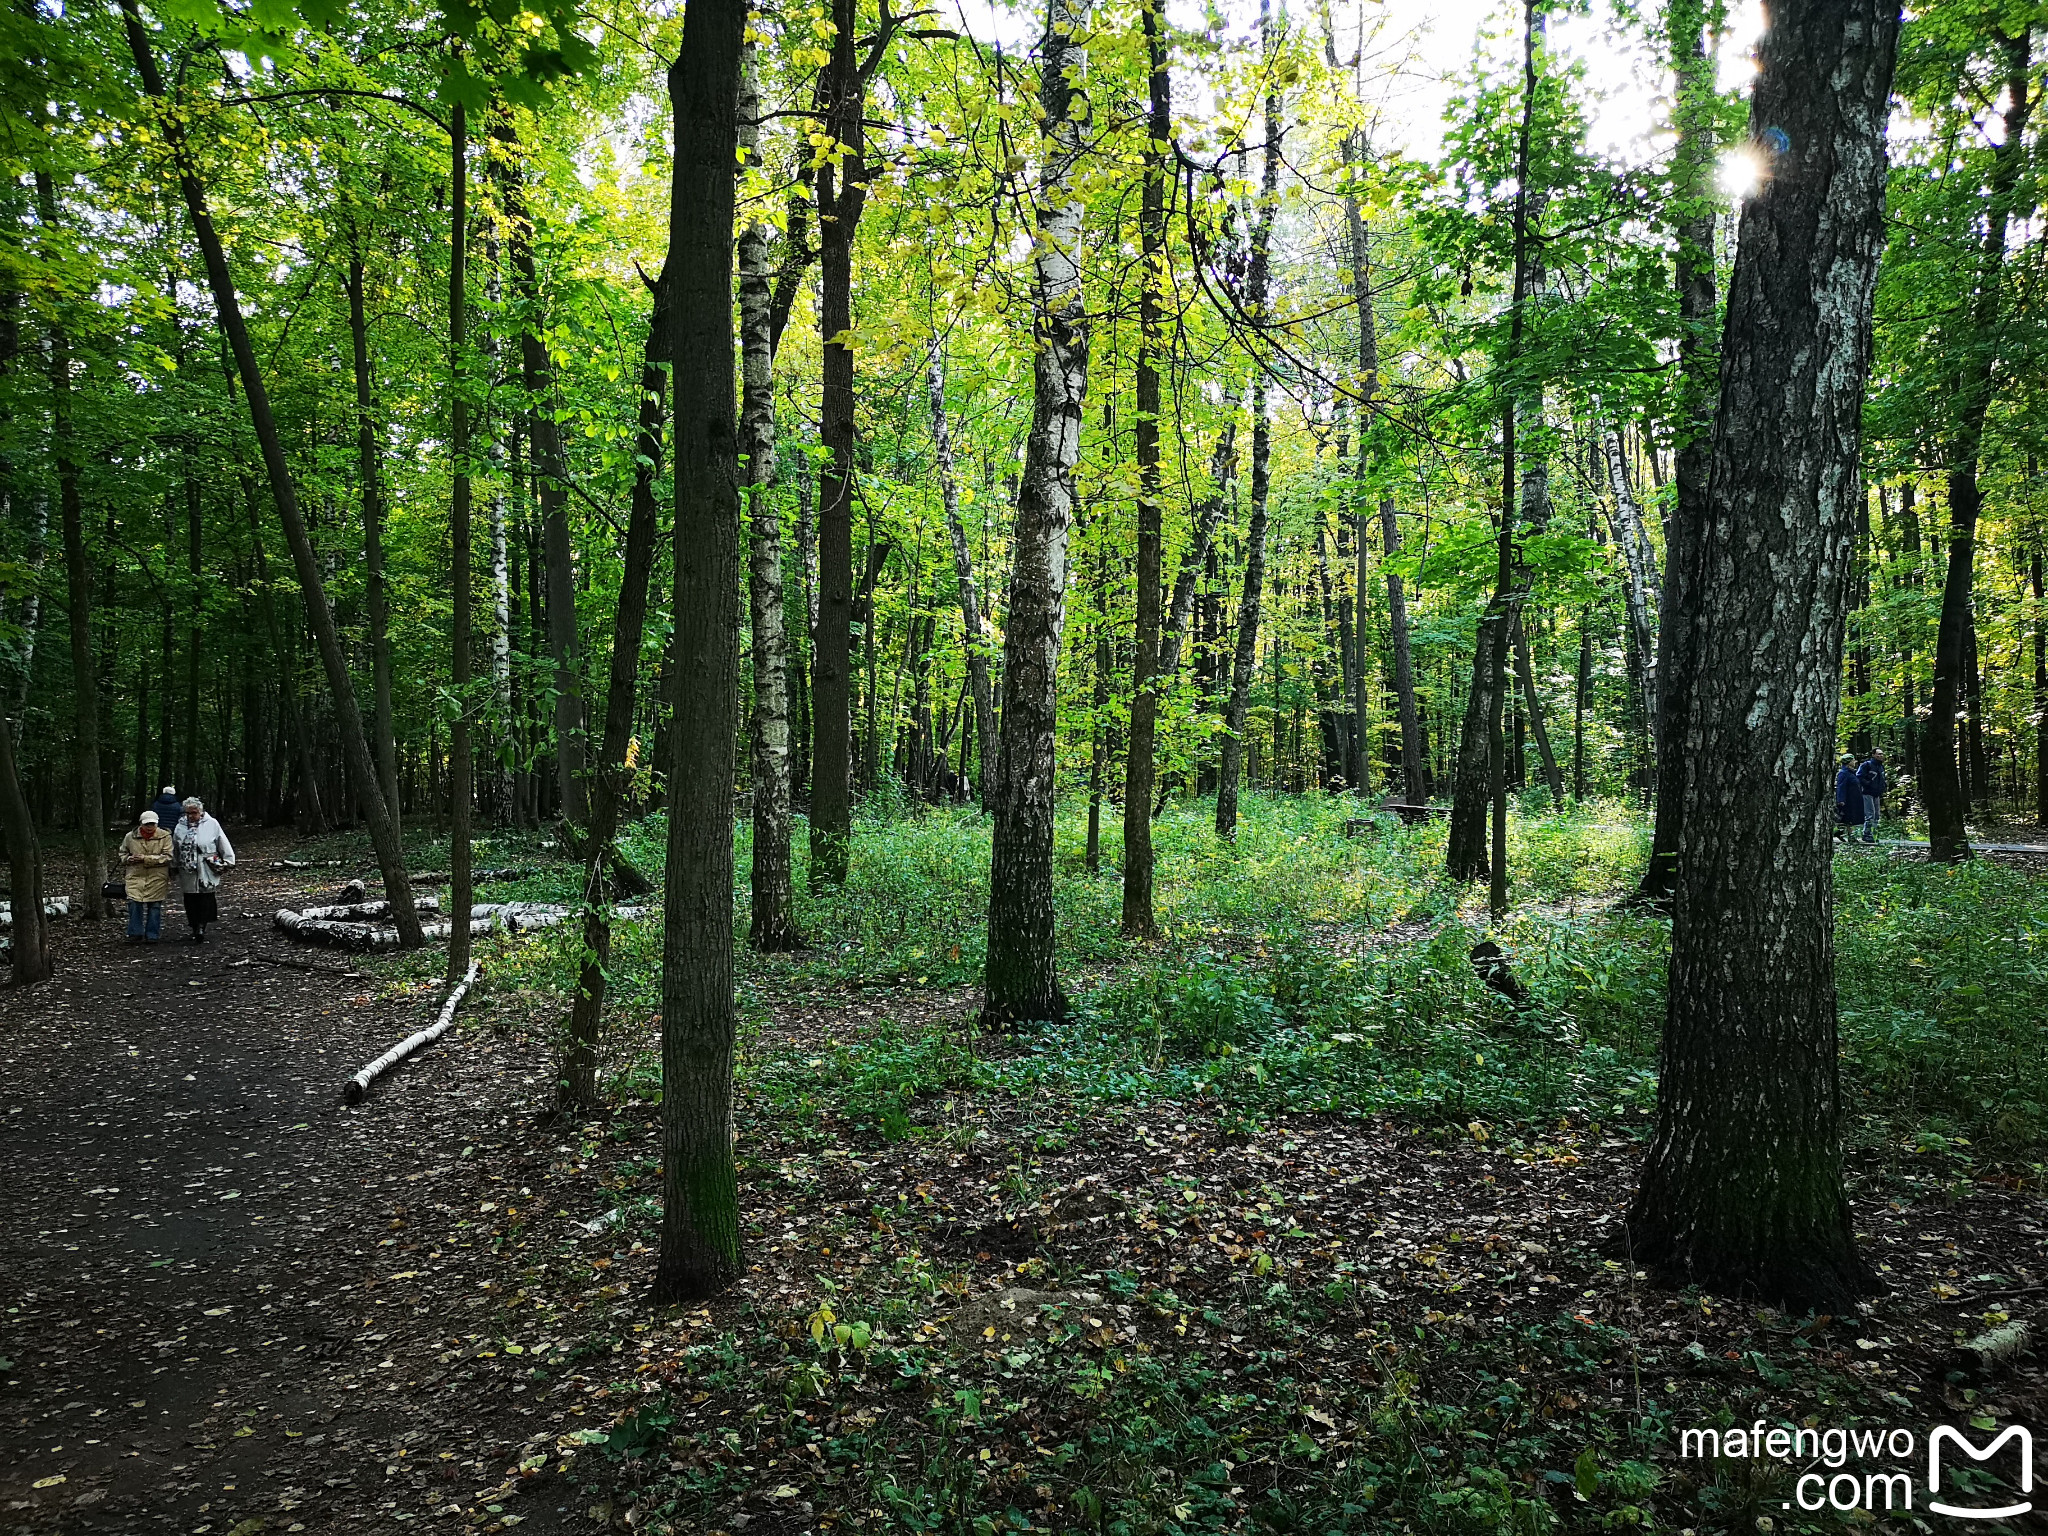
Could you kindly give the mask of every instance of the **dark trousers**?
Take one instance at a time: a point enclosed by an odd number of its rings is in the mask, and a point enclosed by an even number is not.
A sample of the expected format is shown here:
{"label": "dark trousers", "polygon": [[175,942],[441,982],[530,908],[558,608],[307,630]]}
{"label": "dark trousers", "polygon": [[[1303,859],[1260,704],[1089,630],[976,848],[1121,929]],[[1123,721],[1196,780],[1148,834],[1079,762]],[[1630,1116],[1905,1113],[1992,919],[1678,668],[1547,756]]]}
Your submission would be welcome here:
{"label": "dark trousers", "polygon": [[217,893],[209,891],[183,893],[184,912],[189,925],[195,929],[199,929],[218,920]]}

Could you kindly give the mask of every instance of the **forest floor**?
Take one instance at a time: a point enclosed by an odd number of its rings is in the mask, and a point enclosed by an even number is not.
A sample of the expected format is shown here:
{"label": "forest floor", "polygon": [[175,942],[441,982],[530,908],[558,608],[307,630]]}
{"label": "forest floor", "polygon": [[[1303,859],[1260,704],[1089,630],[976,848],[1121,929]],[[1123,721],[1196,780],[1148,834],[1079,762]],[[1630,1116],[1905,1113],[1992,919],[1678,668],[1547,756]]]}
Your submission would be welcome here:
{"label": "forest floor", "polygon": [[[929,913],[865,969],[822,941],[813,955],[746,969],[738,1128],[748,1272],[703,1310],[649,1309],[658,1161],[646,993],[622,982],[609,1107],[580,1121],[550,1113],[555,1024],[543,942],[494,953],[466,1026],[343,1107],[347,1073],[428,1018],[439,995],[427,958],[364,961],[286,943],[267,913],[362,870],[268,872],[278,840],[245,846],[215,945],[128,948],[115,924],[60,926],[56,982],[0,1001],[0,1056],[14,1088],[0,1140],[14,1198],[0,1207],[10,1309],[0,1323],[0,1527],[29,1533],[639,1529],[681,1533],[1365,1531],[1818,1530],[1866,1519],[1793,1507],[1799,1463],[1772,1457],[1680,1458],[1680,1430],[1767,1421],[1823,1427],[2048,1424],[2048,1377],[2025,1357],[1987,1380],[1955,1368],[1959,1340],[2033,1313],[2048,1282],[2048,1217],[2032,1152],[1984,1152],[1929,1108],[1860,1119],[1848,1170],[1860,1241],[1887,1289],[1851,1317],[1808,1317],[1647,1282],[1617,1242],[1646,1124],[1639,1068],[1511,1021],[1429,948],[1458,915],[1383,906],[1372,921],[1328,924],[1256,987],[1232,991],[1266,942],[1163,954],[1157,973],[1076,961],[1096,987],[1071,1030],[976,1037],[964,957]],[[1317,987],[1384,985],[1418,1011],[1413,1042],[1384,1037],[1377,1077],[1357,1075],[1358,1036],[1312,1023]],[[1587,1020],[1630,985],[1618,947],[1542,965],[1527,961],[1538,989],[1601,965],[1571,996]],[[2039,966],[2039,880],[1985,888],[2016,908]],[[1631,920],[1551,892],[1572,936]],[[1902,969],[1946,941],[1884,931],[1881,944]],[[1845,949],[1845,1017],[1856,1017],[1861,955]]]}

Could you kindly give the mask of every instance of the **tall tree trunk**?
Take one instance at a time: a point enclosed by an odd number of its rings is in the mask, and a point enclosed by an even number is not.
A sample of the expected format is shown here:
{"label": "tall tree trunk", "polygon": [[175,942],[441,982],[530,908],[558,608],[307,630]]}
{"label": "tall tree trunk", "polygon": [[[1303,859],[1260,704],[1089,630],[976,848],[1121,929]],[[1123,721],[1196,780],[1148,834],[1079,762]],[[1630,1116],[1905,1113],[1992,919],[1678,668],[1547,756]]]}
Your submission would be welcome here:
{"label": "tall tree trunk", "polygon": [[[74,907],[84,919],[97,921],[103,910],[100,888],[106,866],[98,718],[99,694],[92,635],[93,598],[83,532],[79,458],[73,418],[72,359],[66,326],[54,320],[49,325],[47,361],[52,403],[52,446],[57,478],[67,581],[67,599],[73,698],[73,735],[75,787],[81,865],[80,884]],[[45,241],[54,240],[58,216],[52,175],[37,169],[34,180]]]}
{"label": "tall tree trunk", "polygon": [[961,514],[951,434],[945,406],[944,358],[936,338],[930,350],[927,379],[938,477],[952,547],[962,620],[964,649],[974,713],[979,782],[976,796],[984,808],[990,807],[995,746],[994,701],[986,636],[983,626],[971,554]]}
{"label": "tall tree trunk", "polygon": [[845,881],[852,829],[852,664],[853,582],[852,539],[855,437],[854,354],[847,335],[852,325],[852,247],[867,195],[864,116],[866,77],[856,56],[856,0],[831,0],[835,29],[830,57],[819,85],[825,134],[840,147],[841,158],[817,169],[821,262],[821,329],[823,340],[821,439],[826,453],[819,486],[819,609],[813,645],[812,692],[813,731],[809,877],[814,888]]}
{"label": "tall tree trunk", "polygon": [[2002,41],[2008,72],[2004,138],[1994,153],[1986,199],[1985,230],[1954,390],[1954,429],[1948,448],[1949,542],[1935,657],[1931,710],[1921,745],[1921,785],[1928,820],[1931,861],[1954,862],[1972,856],[1965,824],[1968,809],[1956,760],[1956,723],[1967,707],[1976,527],[1982,504],[1978,473],[1984,426],[1993,390],[1993,373],[2001,350],[1998,332],[2008,229],[2026,149],[2025,132],[2031,109],[2031,29],[2024,27]]}
{"label": "tall tree trunk", "polygon": [[[492,624],[490,642],[496,737],[493,747],[496,761],[492,795],[494,813],[505,824],[518,824],[514,771],[518,759],[512,661],[512,585],[507,533],[509,496],[516,483],[516,475],[508,473],[504,436],[517,431],[516,418],[510,422],[496,421],[490,424],[486,451],[491,483],[490,510]],[[499,253],[495,234],[485,234],[486,295],[492,316],[497,315],[502,298]],[[490,372],[489,387],[494,395],[500,383],[500,345],[494,330],[487,329],[479,344]]]}
{"label": "tall tree trunk", "polygon": [[1168,680],[1176,676],[1205,567],[1213,560],[1214,532],[1232,494],[1237,468],[1236,437],[1242,397],[1237,383],[1225,385],[1221,405],[1225,417],[1210,459],[1210,490],[1194,507],[1191,522],[1191,541],[1182,555],[1162,629],[1157,674]]}
{"label": "tall tree trunk", "polygon": [[1629,476],[1620,425],[1600,436],[1612,499],[1609,521],[1622,563],[1624,601],[1637,654],[1642,657],[1642,688],[1654,754],[1659,748],[1661,724],[1657,678],[1658,650],[1657,645],[1658,613],[1663,601],[1656,559]]}
{"label": "tall tree trunk", "polygon": [[[1371,413],[1378,391],[1380,366],[1376,318],[1372,296],[1371,233],[1362,216],[1356,191],[1347,187],[1345,202],[1350,248],[1353,300],[1359,312],[1360,411],[1357,474],[1361,499],[1358,517],[1357,590],[1359,603],[1356,726],[1361,765],[1358,794],[1370,794],[1370,727],[1365,650],[1364,598],[1369,573],[1363,497],[1372,467]],[[1385,570],[1404,793],[1407,803],[1420,804],[1427,801],[1430,787],[1422,748],[1414,682],[1410,628],[1403,579],[1389,567]],[[1378,506],[1383,550],[1389,563],[1400,551],[1401,542],[1395,498],[1383,495]],[[1349,139],[1347,162],[1362,167],[1366,146],[1361,132]]]}
{"label": "tall tree trunk", "polygon": [[[52,973],[44,905],[42,858],[30,807],[20,782],[15,747],[19,721],[0,713],[0,837],[8,862],[13,921],[11,932],[11,978],[14,985],[22,986],[46,980]],[[18,354],[21,295],[13,271],[0,271],[0,384],[13,372]],[[12,501],[13,466],[0,453],[0,503]],[[4,397],[0,397],[0,412],[4,412]]]}
{"label": "tall tree trunk", "polygon": [[746,6],[742,0],[688,0],[680,49],[668,77],[675,118],[667,281],[674,310],[669,356],[691,363],[675,370],[673,589],[676,641],[674,749],[667,769],[669,805],[663,948],[663,1214],[653,1300],[666,1305],[713,1295],[740,1273],[740,1235],[733,1142],[732,1083],[735,1033],[733,901],[734,727],[738,704],[739,498],[732,317],[737,110]]}
{"label": "tall tree trunk", "polygon": [[1885,129],[1900,20],[1896,0],[1791,0],[1774,8],[1750,110],[1753,132],[1787,142],[1743,210],[1729,302],[1699,596],[1698,662],[1684,732],[1666,744],[1687,766],[1656,1131],[1627,1221],[1632,1256],[1673,1281],[1839,1313],[1873,1279],[1858,1254],[1842,1181],[1829,784],[1839,710],[1846,601],[1875,280],[1884,237]]}
{"label": "tall tree trunk", "polygon": [[1124,936],[1150,940],[1158,935],[1153,900],[1154,861],[1151,828],[1162,597],[1161,416],[1163,408],[1160,363],[1164,350],[1162,289],[1168,280],[1165,221],[1166,155],[1172,132],[1170,75],[1162,12],[1164,0],[1141,0],[1141,19],[1145,37],[1149,107],[1145,145],[1141,155],[1139,341],[1135,367],[1135,452],[1137,464],[1135,595],[1136,629],[1125,771],[1121,926]]}
{"label": "tall tree trunk", "polygon": [[183,491],[186,505],[187,567],[189,606],[185,649],[186,669],[180,759],[179,781],[186,795],[197,794],[199,776],[199,705],[201,658],[201,641],[204,607],[202,502],[200,483],[188,443]]}
{"label": "tall tree trunk", "polygon": [[[1254,674],[1263,596],[1270,482],[1270,429],[1265,376],[1256,376],[1252,387],[1253,437],[1251,457],[1250,514],[1235,642],[1218,768],[1215,825],[1218,837],[1235,840],[1245,751],[1245,728]],[[1275,767],[1280,762],[1276,737]]]}
{"label": "tall tree trunk", "polygon": [[[450,912],[453,918],[445,976],[451,990],[466,976],[471,952],[469,917],[474,899],[471,837],[474,793],[471,735],[472,631],[473,591],[471,436],[468,391],[467,238],[468,201],[466,108],[459,100],[452,104],[450,135],[451,194],[449,287],[451,434],[450,564],[451,568],[451,688],[456,704],[450,729]],[[358,401],[367,421],[366,356],[358,339]],[[396,758],[391,744],[389,795],[396,798]]]}
{"label": "tall tree trunk", "polygon": [[1991,779],[1983,729],[1984,711],[1981,668],[1973,602],[1965,631],[1963,679],[1964,689],[1963,750],[1967,752],[1968,784],[1965,800],[1988,814],[1992,794]]}
{"label": "tall tree trunk", "polygon": [[364,236],[359,221],[351,231],[351,249],[345,280],[352,350],[364,556],[364,576],[372,670],[374,748],[381,787],[395,820],[401,818],[394,725],[388,596],[384,570],[382,457],[373,412],[372,372],[368,345],[365,294]]}
{"label": "tall tree trunk", "polygon": [[[1234,841],[1238,825],[1240,786],[1245,760],[1245,733],[1263,596],[1268,497],[1270,489],[1270,428],[1265,372],[1255,369],[1252,381],[1251,511],[1236,640],[1218,765],[1215,825],[1218,837]],[[1262,167],[1260,203],[1246,269],[1247,311],[1255,317],[1263,314],[1270,290],[1270,242],[1277,209],[1281,101],[1276,82],[1270,85],[1264,101],[1266,142]],[[1262,51],[1270,55],[1274,43],[1269,0],[1261,0],[1259,25]],[[1277,731],[1280,662],[1275,654],[1275,772],[1281,764]]]}
{"label": "tall tree trunk", "polygon": [[1669,745],[1680,737],[1689,708],[1699,641],[1699,604],[1719,369],[1719,325],[1715,251],[1718,211],[1715,182],[1719,155],[1717,66],[1708,42],[1707,8],[1720,11],[1720,0],[1669,0],[1667,15],[1670,48],[1677,79],[1673,203],[1677,240],[1673,274],[1680,320],[1678,348],[1679,383],[1674,496],[1664,519],[1665,567],[1657,617],[1655,743],[1655,819],[1651,855],[1637,895],[1661,906],[1674,894],[1684,803],[1685,765]]}
{"label": "tall tree trunk", "polygon": [[2037,544],[2030,557],[2029,572],[2035,609],[2033,631],[2033,693],[2035,708],[2035,813],[2038,826],[2048,827],[2048,590],[2044,590],[2044,535],[2037,535]]}
{"label": "tall tree trunk", "polygon": [[[1109,745],[1106,713],[1110,697],[1109,676],[1111,661],[1105,614],[1099,614],[1093,652],[1093,689],[1090,738],[1090,760],[1087,823],[1084,863],[1089,875],[1100,872],[1101,811]],[[1106,603],[1106,583],[1106,579],[1098,585],[1098,597]]]}
{"label": "tall tree trunk", "polygon": [[[569,825],[571,841],[577,840],[588,823],[586,720],[573,548],[567,512],[569,477],[556,411],[556,379],[544,333],[546,315],[533,248],[534,231],[517,169],[507,162],[501,174],[500,194],[506,214],[509,253],[522,312],[520,335],[523,386],[529,400],[525,427],[537,474],[546,574],[546,639],[554,676],[553,730],[561,815]],[[502,119],[493,128],[494,136],[510,147],[518,142],[509,124]]]}
{"label": "tall tree trunk", "polygon": [[[1425,804],[1433,791],[1415,686],[1410,625],[1402,577],[1389,568],[1385,575],[1399,727],[1403,788],[1408,804]],[[1396,500],[1390,496],[1381,498],[1379,512],[1384,557],[1390,562],[1402,549]]]}
{"label": "tall tree trunk", "polygon": [[[0,717],[0,839],[4,839],[9,868],[12,912],[11,941],[11,981],[17,987],[47,980],[54,972],[48,948],[48,920],[45,916],[42,857],[30,809],[19,778],[15,749],[16,721]],[[97,888],[93,893],[95,905],[99,899]]]}
{"label": "tall tree trunk", "polygon": [[[749,581],[754,707],[751,723],[752,817],[753,825],[749,944],[760,952],[786,952],[802,946],[794,915],[792,860],[793,821],[788,674],[789,645],[784,613],[781,513],[770,497],[776,478],[770,225],[756,220],[739,236],[738,253],[742,396],[739,419],[742,489],[750,520]],[[741,147],[750,160],[758,158],[759,106],[750,54],[743,76],[740,121]]]}
{"label": "tall tree trunk", "polygon": [[[1905,638],[1901,662],[1902,680],[1901,718],[1903,742],[1901,755],[1903,772],[1918,781],[1918,739],[1922,731],[1918,715],[1916,647],[1918,628],[1914,619],[1918,607],[1910,604],[1903,627]],[[1917,593],[1922,587],[1922,537],[1913,482],[1907,480],[1899,487],[1900,539],[1906,559],[1905,585]]]}
{"label": "tall tree trunk", "polygon": [[1574,693],[1573,746],[1573,798],[1582,802],[1587,796],[1585,723],[1591,693],[1593,654],[1590,626],[1592,609],[1588,606],[1581,609],[1579,625],[1580,643]]}
{"label": "tall tree trunk", "polygon": [[211,221],[205,192],[185,138],[182,118],[171,107],[134,0],[120,0],[128,41],[147,94],[163,104],[161,130],[175,157],[182,190],[206,266],[209,284],[241,380],[275,503],[292,553],[308,616],[326,672],[344,753],[356,783],[387,892],[393,893],[392,918],[402,947],[419,947],[425,940],[409,896],[410,884],[396,822],[377,783],[375,770],[338,630],[328,602],[318,560],[301,514],[294,484],[221,241]]}
{"label": "tall tree trunk", "polygon": [[[1547,511],[1547,471],[1538,460],[1517,478],[1518,418],[1526,415],[1540,428],[1542,405],[1540,386],[1533,404],[1510,392],[1502,403],[1502,486],[1495,590],[1479,626],[1453,785],[1453,804],[1447,841],[1446,868],[1451,879],[1464,881],[1488,874],[1490,909],[1499,917],[1506,904],[1505,747],[1502,731],[1511,631],[1526,591],[1517,554],[1518,487],[1521,516],[1533,522]],[[1504,371],[1511,372],[1520,352],[1527,298],[1540,281],[1531,258],[1529,232],[1536,195],[1529,185],[1531,135],[1536,107],[1537,53],[1544,20],[1532,0],[1524,6],[1523,112],[1518,134],[1510,332]],[[1490,809],[1493,826],[1490,848],[1487,831]],[[1543,498],[1537,507],[1530,504],[1532,492]]]}
{"label": "tall tree trunk", "polygon": [[1544,709],[1536,691],[1531,650],[1526,624],[1518,618],[1514,634],[1515,663],[1529,727],[1535,738],[1546,784],[1554,807],[1562,804],[1564,798],[1562,777],[1550,740]]}
{"label": "tall tree trunk", "polygon": [[658,536],[658,508],[655,483],[662,457],[667,348],[672,342],[671,294],[665,273],[656,283],[641,373],[635,444],[635,473],[608,671],[602,740],[589,784],[588,836],[584,850],[584,898],[582,960],[570,1019],[561,1095],[565,1103],[583,1108],[597,1101],[597,1051],[613,937],[607,870],[625,874],[613,848],[632,771],[628,761],[638,691],[647,602]]}
{"label": "tall tree trunk", "polygon": [[1057,788],[1056,744],[1058,665],[1085,391],[1089,337],[1079,265],[1085,204],[1072,181],[1087,138],[1086,49],[1077,39],[1086,13],[1070,0],[1048,0],[1046,30],[1040,45],[1043,149],[1033,267],[1034,406],[1018,500],[1005,634],[983,1020],[991,1024],[1062,1019],[1069,1004],[1057,976],[1054,948],[1053,833]]}

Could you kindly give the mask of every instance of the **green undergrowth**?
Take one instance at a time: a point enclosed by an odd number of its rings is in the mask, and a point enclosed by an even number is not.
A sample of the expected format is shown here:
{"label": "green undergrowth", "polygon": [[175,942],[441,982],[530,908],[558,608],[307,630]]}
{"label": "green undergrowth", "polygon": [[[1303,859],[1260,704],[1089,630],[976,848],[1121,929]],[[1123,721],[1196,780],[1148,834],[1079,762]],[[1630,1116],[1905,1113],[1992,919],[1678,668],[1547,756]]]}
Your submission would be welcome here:
{"label": "green undergrowth", "polygon": [[[923,1101],[949,1091],[1056,1096],[1082,1104],[1192,1097],[1223,1104],[1249,1126],[1277,1113],[1385,1114],[1456,1125],[1531,1124],[1566,1115],[1637,1127],[1648,1122],[1663,1013],[1668,923],[1623,901],[1647,854],[1645,819],[1614,802],[1513,820],[1514,905],[1506,922],[1490,928],[1474,891],[1441,880],[1442,824],[1408,828],[1339,797],[1250,795],[1235,846],[1216,840],[1205,803],[1178,802],[1156,821],[1158,942],[1121,939],[1114,817],[1107,817],[1103,869],[1085,869],[1085,808],[1069,803],[1056,825],[1055,894],[1061,963],[1075,997],[1071,1018],[993,1041],[971,1039],[956,1003],[938,1024],[919,994],[978,982],[984,949],[989,824],[970,808],[863,820],[843,887],[809,890],[803,828],[797,827],[797,917],[808,947],[793,956],[740,955],[741,1010],[758,1024],[789,998],[824,1005],[851,986],[882,1004],[876,1027],[830,1031],[811,1055],[755,1049],[744,1060],[755,1087],[795,1113],[835,1108],[887,1137],[918,1134]],[[1843,1060],[1859,1140],[2009,1163],[2038,1157],[2048,1139],[2048,1081],[2038,1048],[2039,998],[2048,992],[2048,881],[1988,859],[1949,869],[1853,852],[1838,858],[1836,938]],[[647,1030],[659,1016],[659,903],[615,929],[608,1059],[623,1092],[652,1089]],[[569,925],[491,949],[491,988],[537,1018],[565,1012],[583,940]],[[1531,998],[1519,1009],[1481,984],[1466,956],[1487,935],[1503,944]],[[574,899],[579,877],[558,855],[529,877],[487,889],[488,899]],[[628,828],[622,843],[641,868],[658,871],[666,826],[658,816]],[[541,858],[536,834],[481,847],[479,864]],[[446,845],[421,838],[413,857],[446,865]],[[743,823],[736,851],[744,880],[751,832]]]}

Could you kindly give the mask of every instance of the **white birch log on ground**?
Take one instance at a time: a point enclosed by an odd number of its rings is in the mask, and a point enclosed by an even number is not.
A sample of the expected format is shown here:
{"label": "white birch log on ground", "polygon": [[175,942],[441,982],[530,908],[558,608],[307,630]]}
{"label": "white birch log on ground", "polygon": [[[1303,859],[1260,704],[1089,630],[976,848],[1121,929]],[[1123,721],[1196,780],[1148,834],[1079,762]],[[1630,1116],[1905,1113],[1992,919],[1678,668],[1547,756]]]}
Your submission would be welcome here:
{"label": "white birch log on ground", "polygon": [[[321,943],[363,952],[397,949],[400,941],[395,926],[373,920],[388,915],[388,903],[363,903],[351,908],[319,908],[275,913],[275,927],[305,942]],[[517,902],[473,905],[469,933],[476,938],[499,932],[514,934],[532,932],[558,925],[575,915],[579,909],[556,903]],[[423,936],[430,943],[448,938],[453,930],[453,917],[422,925]],[[614,922],[634,921],[652,909],[637,906],[614,909]],[[438,904],[423,899],[415,910],[439,912]],[[350,910],[361,914],[353,919],[339,915]]]}
{"label": "white birch log on ground", "polygon": [[[43,910],[46,917],[67,917],[71,909],[71,897],[66,897],[46,898],[43,904]],[[12,900],[0,899],[0,927],[10,927],[12,922]]]}
{"label": "white birch log on ground", "polygon": [[479,974],[479,962],[472,960],[462,981],[452,990],[434,1024],[411,1035],[364,1067],[350,1079],[343,1091],[344,1101],[351,1104],[360,1103],[376,1077],[446,1033],[452,1026],[457,1008]]}

